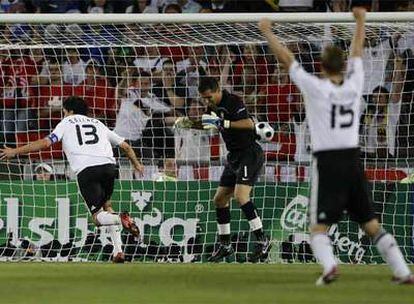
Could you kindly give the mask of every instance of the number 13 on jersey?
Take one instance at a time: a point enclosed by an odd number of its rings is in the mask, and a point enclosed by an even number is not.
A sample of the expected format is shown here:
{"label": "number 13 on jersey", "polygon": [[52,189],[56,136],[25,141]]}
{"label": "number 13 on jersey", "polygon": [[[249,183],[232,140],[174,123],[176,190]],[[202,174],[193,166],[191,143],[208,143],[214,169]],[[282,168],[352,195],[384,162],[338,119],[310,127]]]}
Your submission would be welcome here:
{"label": "number 13 on jersey", "polygon": [[75,125],[78,142],[81,147],[83,144],[90,145],[95,144],[99,142],[99,138],[97,134],[97,129],[94,125],[90,124],[81,125],[77,124],[78,125]]}

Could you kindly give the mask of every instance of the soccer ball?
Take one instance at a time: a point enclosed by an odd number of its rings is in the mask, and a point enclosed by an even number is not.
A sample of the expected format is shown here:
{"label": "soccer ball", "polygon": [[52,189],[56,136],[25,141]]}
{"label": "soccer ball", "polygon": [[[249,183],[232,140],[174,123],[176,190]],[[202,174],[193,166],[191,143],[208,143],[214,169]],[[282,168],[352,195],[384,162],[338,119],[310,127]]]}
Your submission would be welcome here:
{"label": "soccer ball", "polygon": [[255,127],[256,133],[261,141],[270,142],[272,139],[274,135],[274,130],[270,125],[269,123],[265,122],[260,122],[255,125]]}

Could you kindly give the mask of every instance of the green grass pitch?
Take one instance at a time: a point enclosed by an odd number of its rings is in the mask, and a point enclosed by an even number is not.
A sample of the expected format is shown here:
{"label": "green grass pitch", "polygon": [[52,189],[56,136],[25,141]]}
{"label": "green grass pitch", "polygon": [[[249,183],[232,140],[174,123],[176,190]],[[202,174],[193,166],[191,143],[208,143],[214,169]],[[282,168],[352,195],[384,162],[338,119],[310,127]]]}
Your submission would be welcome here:
{"label": "green grass pitch", "polygon": [[211,303],[215,304],[242,303],[254,304],[269,303],[281,304],[286,303],[329,303],[371,303],[375,304],[386,303],[395,304],[414,303],[414,286],[395,286],[389,282],[390,273],[386,266],[368,266],[340,265],[341,278],[331,286],[315,287],[314,283],[320,268],[316,265],[243,264],[128,264],[120,265],[97,263],[70,263],[66,264],[54,263],[0,263],[0,304],[17,303],[42,303],[76,304],[91,303],[110,304],[141,303]]}

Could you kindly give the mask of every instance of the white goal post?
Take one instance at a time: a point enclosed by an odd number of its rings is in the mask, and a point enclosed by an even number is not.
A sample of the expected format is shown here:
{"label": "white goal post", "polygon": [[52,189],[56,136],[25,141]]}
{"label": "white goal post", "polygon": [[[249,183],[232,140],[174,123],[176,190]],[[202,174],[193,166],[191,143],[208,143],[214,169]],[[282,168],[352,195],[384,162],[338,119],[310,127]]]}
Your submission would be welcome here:
{"label": "white goal post", "polygon": [[[256,120],[270,122],[276,131],[271,142],[261,143],[266,155],[266,162],[254,191],[253,200],[263,219],[264,229],[274,243],[270,258],[271,262],[310,262],[307,226],[307,212],[311,154],[306,119],[301,96],[270,52],[257,27],[257,22],[265,16],[275,22],[274,31],[292,50],[300,63],[310,72],[318,74],[321,49],[327,44],[335,43],[347,52],[354,27],[352,13],[261,13],[251,14],[2,14],[0,21],[0,145],[21,145],[46,136],[61,118],[62,101],[68,96],[79,95],[88,102],[91,114],[130,141],[143,159],[146,169],[143,177],[135,173],[124,156],[114,149],[120,172],[112,199],[115,211],[129,211],[144,234],[140,244],[128,234],[123,235],[124,248],[129,261],[205,262],[216,243],[215,209],[212,201],[226,158],[225,146],[216,133],[174,128],[173,121],[178,117],[186,116],[197,119],[204,108],[197,91],[198,80],[206,74],[218,78],[225,89],[241,97]],[[410,184],[414,161],[414,122],[413,92],[414,12],[401,13],[367,13],[367,44],[364,65],[365,72],[364,105],[360,134],[364,163],[377,214],[386,229],[395,235],[407,260],[414,262],[414,189]],[[112,246],[106,229],[95,229],[77,187],[75,177],[62,153],[61,145],[48,150],[0,163],[0,260],[106,261],[111,257]],[[379,255],[356,225],[345,218],[329,230],[335,250],[343,263],[376,263],[381,261]],[[231,228],[235,256],[228,261],[245,262],[254,244],[247,222],[233,201]]]}

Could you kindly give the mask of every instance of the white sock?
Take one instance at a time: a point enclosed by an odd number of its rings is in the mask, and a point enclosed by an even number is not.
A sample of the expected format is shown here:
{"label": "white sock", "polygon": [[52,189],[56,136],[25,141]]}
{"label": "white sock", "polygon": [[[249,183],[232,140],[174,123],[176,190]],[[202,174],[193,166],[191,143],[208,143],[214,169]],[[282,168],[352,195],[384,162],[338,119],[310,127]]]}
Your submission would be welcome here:
{"label": "white sock", "polygon": [[260,218],[261,217],[257,217],[249,221],[250,230],[252,231],[256,231],[256,230],[264,228],[263,227],[262,222]]}
{"label": "white sock", "polygon": [[323,267],[324,271],[322,272],[325,274],[332,270],[333,267],[337,265],[336,261],[334,256],[330,238],[325,234],[320,233],[311,235],[311,245],[313,252],[313,254],[317,260]]}
{"label": "white sock", "polygon": [[109,234],[111,238],[113,246],[113,254],[115,255],[120,252],[122,252],[122,248],[121,231],[121,227],[118,225],[111,225],[107,226],[107,231]]}
{"label": "white sock", "polygon": [[389,265],[393,272],[394,276],[399,278],[403,278],[411,274],[410,270],[407,265],[401,252],[395,239],[391,234],[384,232],[376,238],[376,246],[382,257]]}
{"label": "white sock", "polygon": [[100,225],[104,226],[109,225],[117,225],[121,224],[119,215],[117,214],[110,213],[106,211],[102,211],[97,214],[96,218]]}
{"label": "white sock", "polygon": [[229,235],[230,233],[230,223],[225,223],[227,224],[217,224],[218,231],[219,235]]}

